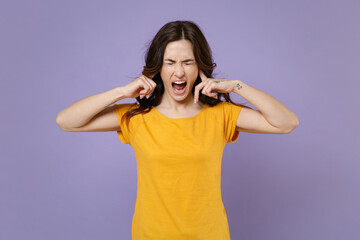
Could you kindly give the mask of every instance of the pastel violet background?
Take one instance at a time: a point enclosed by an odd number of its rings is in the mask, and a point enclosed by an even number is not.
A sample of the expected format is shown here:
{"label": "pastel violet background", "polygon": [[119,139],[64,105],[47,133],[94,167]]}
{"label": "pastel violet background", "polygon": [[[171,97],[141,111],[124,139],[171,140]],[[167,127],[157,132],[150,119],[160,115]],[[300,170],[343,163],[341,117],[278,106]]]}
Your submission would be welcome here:
{"label": "pastel violet background", "polygon": [[[226,145],[222,165],[222,195],[229,222],[231,239],[262,240],[360,240],[360,158],[359,125],[360,1],[285,0],[261,1],[103,1],[3,0],[0,4],[0,80],[1,131],[0,154],[0,240],[110,240],[131,238],[131,224],[136,198],[136,160],[131,146],[122,144],[115,132],[91,133],[74,133],[62,131],[55,122],[58,112],[79,99],[121,86],[141,75],[146,47],[155,34],[165,23],[175,20],[192,20],[198,24],[207,38],[218,66],[215,71],[216,77],[238,79],[273,96],[298,115],[301,124],[290,134],[259,134],[241,133],[237,142]],[[248,103],[244,98],[232,95],[234,101]],[[133,98],[117,102],[134,102]]]}

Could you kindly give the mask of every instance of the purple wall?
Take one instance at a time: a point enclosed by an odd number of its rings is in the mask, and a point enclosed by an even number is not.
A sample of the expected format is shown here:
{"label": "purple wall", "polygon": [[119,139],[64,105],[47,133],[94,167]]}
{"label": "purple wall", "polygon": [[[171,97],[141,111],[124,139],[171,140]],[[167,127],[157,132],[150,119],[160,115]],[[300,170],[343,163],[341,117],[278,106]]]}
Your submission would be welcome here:
{"label": "purple wall", "polygon": [[[222,175],[222,194],[229,221],[232,240],[351,240],[360,239],[360,150],[359,104],[360,56],[360,1],[279,1],[238,1],[234,3],[183,0],[179,1],[58,1],[40,0],[28,1],[2,0],[0,4],[0,94],[1,117],[0,148],[0,240],[100,240],[130,239],[132,218],[136,197],[136,160],[131,146],[121,144],[116,132],[94,133],[74,133],[62,131],[55,122],[58,112],[79,99],[123,85],[141,75],[146,45],[162,25],[173,20],[193,20],[200,26],[209,42],[218,66],[215,71],[217,77],[238,79],[275,97],[298,115],[301,124],[293,133],[281,135],[240,133],[238,141],[227,145],[223,158]],[[232,95],[237,102],[246,103],[245,99]],[[117,102],[135,102],[132,98]]]}

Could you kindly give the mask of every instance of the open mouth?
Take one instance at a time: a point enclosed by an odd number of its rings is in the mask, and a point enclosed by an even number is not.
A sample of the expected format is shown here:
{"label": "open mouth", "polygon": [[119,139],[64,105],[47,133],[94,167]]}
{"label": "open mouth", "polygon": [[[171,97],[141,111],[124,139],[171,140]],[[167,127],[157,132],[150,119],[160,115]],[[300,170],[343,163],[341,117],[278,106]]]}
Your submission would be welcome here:
{"label": "open mouth", "polygon": [[176,94],[183,94],[185,92],[185,88],[187,84],[187,82],[185,81],[176,81],[172,83],[172,85],[173,89]]}

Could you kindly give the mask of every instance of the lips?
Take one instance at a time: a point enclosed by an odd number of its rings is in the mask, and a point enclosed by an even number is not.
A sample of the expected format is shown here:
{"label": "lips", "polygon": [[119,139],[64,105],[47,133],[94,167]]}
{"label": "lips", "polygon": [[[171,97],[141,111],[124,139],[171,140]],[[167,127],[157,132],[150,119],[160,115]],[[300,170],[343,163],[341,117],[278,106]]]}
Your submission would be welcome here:
{"label": "lips", "polygon": [[177,88],[184,87],[187,85],[187,82],[183,80],[177,80],[179,81],[174,81],[172,82],[172,86]]}
{"label": "lips", "polygon": [[180,79],[178,80],[174,80],[170,83],[174,84],[172,83],[182,81],[188,82],[184,79]]}

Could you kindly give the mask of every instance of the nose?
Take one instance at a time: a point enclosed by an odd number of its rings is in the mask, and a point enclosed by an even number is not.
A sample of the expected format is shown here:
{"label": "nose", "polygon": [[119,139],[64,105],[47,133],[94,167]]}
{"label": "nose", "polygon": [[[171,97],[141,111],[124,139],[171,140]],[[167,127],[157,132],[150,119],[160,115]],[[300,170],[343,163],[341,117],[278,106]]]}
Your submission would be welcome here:
{"label": "nose", "polygon": [[184,73],[184,69],[182,65],[181,66],[181,62],[180,64],[176,64],[175,68],[174,72],[175,70],[174,75],[178,78],[179,78],[183,77],[185,72]]}

